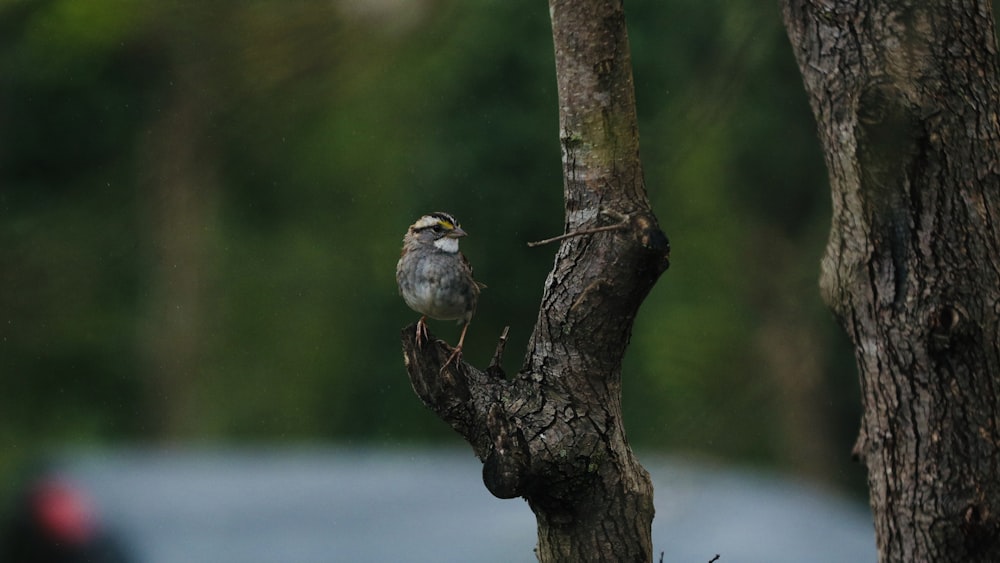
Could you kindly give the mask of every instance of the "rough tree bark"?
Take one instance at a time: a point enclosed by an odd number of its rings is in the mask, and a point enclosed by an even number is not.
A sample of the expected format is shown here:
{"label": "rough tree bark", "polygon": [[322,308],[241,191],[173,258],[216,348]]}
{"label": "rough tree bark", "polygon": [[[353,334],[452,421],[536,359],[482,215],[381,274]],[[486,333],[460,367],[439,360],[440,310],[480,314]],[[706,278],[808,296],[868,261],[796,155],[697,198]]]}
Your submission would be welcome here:
{"label": "rough tree bark", "polygon": [[1000,124],[1000,90],[993,16],[988,0],[881,1],[841,0],[783,0],[784,18],[818,125],[830,176],[834,211],[831,235],[822,265],[821,290],[855,345],[865,411],[855,454],[866,463],[880,561],[1000,561],[1000,458],[998,424],[1000,389]]}
{"label": "rough tree bark", "polygon": [[438,373],[449,352],[445,343],[433,340],[419,349],[414,342],[414,326],[402,330],[404,357],[412,385],[421,400],[467,439],[482,462],[484,483],[499,498],[525,497],[537,517],[538,529],[537,555],[540,561],[651,561],[652,483],[628,446],[621,415],[621,363],[640,304],[668,264],[669,245],[650,208],[641,171],[630,58],[622,2],[613,0],[550,0],[555,51],[564,171],[565,231],[577,235],[563,239],[545,285],[541,306],[522,369],[514,378],[506,379],[496,360],[483,372],[464,362]]}

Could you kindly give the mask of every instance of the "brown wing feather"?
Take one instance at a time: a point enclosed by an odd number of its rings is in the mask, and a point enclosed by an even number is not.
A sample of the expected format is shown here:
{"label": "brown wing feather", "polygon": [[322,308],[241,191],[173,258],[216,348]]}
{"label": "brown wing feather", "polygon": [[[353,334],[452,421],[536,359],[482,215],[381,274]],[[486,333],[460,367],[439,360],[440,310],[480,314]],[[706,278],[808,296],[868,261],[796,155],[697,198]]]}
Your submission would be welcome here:
{"label": "brown wing feather", "polygon": [[460,253],[460,256],[463,264],[468,270],[473,279],[474,282],[479,289],[485,288],[489,287],[485,283],[475,280],[474,271],[471,264],[467,258],[464,254]]}

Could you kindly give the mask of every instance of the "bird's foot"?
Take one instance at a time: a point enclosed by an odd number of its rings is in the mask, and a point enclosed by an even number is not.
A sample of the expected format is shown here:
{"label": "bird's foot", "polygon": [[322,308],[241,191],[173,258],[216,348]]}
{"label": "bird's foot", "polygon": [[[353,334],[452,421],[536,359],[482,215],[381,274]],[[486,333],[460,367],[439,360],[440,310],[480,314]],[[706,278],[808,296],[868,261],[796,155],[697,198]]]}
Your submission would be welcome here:
{"label": "bird's foot", "polygon": [[425,322],[425,317],[421,317],[416,325],[415,340],[417,348],[422,348],[424,342],[429,339],[427,326]]}
{"label": "bird's foot", "polygon": [[444,364],[443,364],[439,373],[443,373],[445,368],[455,360],[461,361],[461,352],[463,348],[464,341],[469,324],[466,322],[463,327],[458,343]]}
{"label": "bird's foot", "polygon": [[451,364],[454,361],[461,361],[461,353],[462,349],[461,345],[454,348],[451,354],[443,365],[440,369],[439,373],[443,373],[447,366]]}

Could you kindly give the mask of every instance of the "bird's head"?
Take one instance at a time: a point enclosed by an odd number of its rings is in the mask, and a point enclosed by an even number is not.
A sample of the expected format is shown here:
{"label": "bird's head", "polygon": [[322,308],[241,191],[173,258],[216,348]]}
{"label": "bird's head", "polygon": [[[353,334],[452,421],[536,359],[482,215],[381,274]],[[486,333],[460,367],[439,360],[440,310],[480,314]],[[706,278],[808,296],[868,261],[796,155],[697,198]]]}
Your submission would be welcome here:
{"label": "bird's head", "polygon": [[412,241],[421,244],[431,244],[440,250],[451,253],[458,252],[459,248],[458,239],[467,235],[453,216],[443,212],[435,212],[423,216],[410,226],[407,235],[408,242]]}

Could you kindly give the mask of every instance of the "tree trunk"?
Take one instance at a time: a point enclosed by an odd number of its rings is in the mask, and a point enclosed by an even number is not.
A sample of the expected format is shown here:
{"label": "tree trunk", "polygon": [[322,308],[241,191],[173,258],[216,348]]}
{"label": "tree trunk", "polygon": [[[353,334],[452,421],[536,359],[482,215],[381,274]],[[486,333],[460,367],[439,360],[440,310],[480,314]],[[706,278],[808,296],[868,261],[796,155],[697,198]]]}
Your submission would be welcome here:
{"label": "tree trunk", "polygon": [[140,332],[144,358],[147,390],[146,425],[157,439],[168,442],[194,435],[199,421],[196,394],[203,356],[204,301],[206,272],[211,272],[211,228],[215,207],[216,178],[210,149],[200,125],[206,121],[204,110],[205,100],[199,93],[199,85],[190,77],[178,72],[174,74],[177,86],[169,97],[163,112],[151,123],[145,141],[140,182],[145,210],[143,221],[149,237],[150,255],[146,318]]}
{"label": "tree trunk", "polygon": [[506,380],[496,360],[483,372],[464,362],[438,373],[450,350],[440,341],[417,348],[412,325],[402,331],[405,362],[414,389],[423,402],[464,436],[484,463],[483,476],[487,487],[497,498],[525,497],[537,517],[539,539],[537,554],[540,561],[651,561],[652,484],[648,475],[635,458],[625,437],[621,413],[621,363],[640,304],[668,264],[669,245],[649,207],[641,171],[630,59],[622,3],[614,0],[551,1],[565,179],[566,232],[545,285],[540,310],[521,372]]}
{"label": "tree trunk", "polygon": [[998,448],[998,393],[1000,369],[1000,144],[1000,100],[993,18],[989,2],[968,0],[906,1],[861,1],[783,0],[784,18],[818,125],[830,175],[834,212],[831,235],[822,266],[821,290],[855,345],[864,405],[862,428],[854,452],[867,465],[880,561],[1000,561],[1000,458]]}

